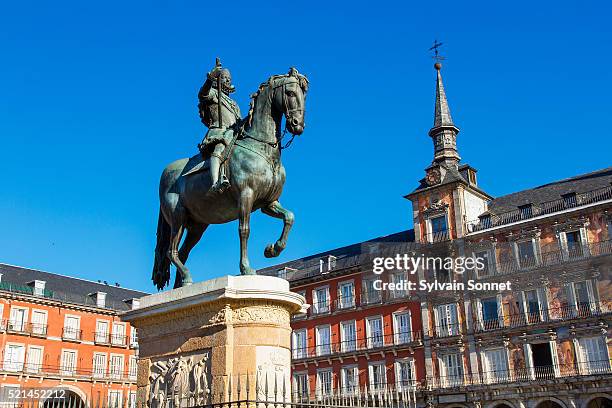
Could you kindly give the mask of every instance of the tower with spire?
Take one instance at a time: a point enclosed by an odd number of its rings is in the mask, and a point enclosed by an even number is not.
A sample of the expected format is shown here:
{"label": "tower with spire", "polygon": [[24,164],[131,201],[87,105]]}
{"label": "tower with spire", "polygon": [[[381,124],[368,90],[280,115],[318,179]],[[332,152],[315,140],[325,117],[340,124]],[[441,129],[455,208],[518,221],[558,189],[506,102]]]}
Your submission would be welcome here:
{"label": "tower with spire", "polygon": [[413,217],[416,239],[421,242],[439,242],[462,238],[467,233],[466,222],[477,217],[486,211],[488,202],[492,197],[478,188],[476,174],[477,170],[467,164],[461,164],[457,144],[458,127],[454,124],[441,74],[442,65],[436,49],[435,63],[436,79],[435,104],[433,126],[428,133],[433,142],[434,149],[433,160],[425,170],[425,177],[421,179],[417,188],[404,197],[412,201],[413,208]]}

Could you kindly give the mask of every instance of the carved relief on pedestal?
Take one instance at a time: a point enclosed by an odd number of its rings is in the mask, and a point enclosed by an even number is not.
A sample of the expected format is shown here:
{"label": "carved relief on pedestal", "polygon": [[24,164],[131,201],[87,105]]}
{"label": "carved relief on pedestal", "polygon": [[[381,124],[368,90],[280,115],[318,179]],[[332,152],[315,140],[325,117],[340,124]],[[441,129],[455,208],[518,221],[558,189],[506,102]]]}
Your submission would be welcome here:
{"label": "carved relief on pedestal", "polygon": [[149,378],[149,392],[147,398],[147,407],[152,408],[165,408],[170,400],[173,406],[192,406],[205,403],[209,399],[211,378],[210,373],[210,350],[205,352],[166,359],[159,359],[151,364]]}
{"label": "carved relief on pedestal", "polygon": [[243,307],[238,307],[233,310],[232,317],[232,323],[271,323],[286,326],[290,326],[290,312],[285,308],[274,305],[266,305],[250,306],[248,305]]}
{"label": "carved relief on pedestal", "polygon": [[[288,390],[290,387],[290,378],[291,360],[290,351],[284,348],[272,346],[256,346],[256,359],[257,375],[259,379],[260,388],[260,392],[264,392],[264,395],[260,395],[261,399],[265,397],[266,381],[268,385],[267,389],[274,393],[275,385],[282,390],[284,386]],[[273,395],[268,395],[268,397],[273,397]]]}

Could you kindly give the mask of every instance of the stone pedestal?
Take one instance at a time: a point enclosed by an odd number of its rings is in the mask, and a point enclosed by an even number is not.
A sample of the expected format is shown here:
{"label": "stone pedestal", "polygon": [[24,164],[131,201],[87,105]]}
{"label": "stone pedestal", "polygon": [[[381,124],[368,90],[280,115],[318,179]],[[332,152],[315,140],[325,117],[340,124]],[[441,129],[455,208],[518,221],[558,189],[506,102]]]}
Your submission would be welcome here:
{"label": "stone pedestal", "polygon": [[173,406],[192,406],[212,400],[217,401],[237,400],[238,380],[240,384],[241,400],[246,398],[248,375],[250,399],[255,399],[255,378],[269,378],[271,389],[275,380],[279,384],[285,382],[288,391],[290,386],[290,347],[291,337],[290,318],[292,314],[305,311],[306,305],[303,297],[289,291],[288,281],[279,278],[266,276],[227,276],[140,298],[140,307],[126,313],[121,317],[138,330],[139,358],[137,383],[138,391],[138,406],[148,405],[152,408],[167,406],[160,401],[174,398]]}

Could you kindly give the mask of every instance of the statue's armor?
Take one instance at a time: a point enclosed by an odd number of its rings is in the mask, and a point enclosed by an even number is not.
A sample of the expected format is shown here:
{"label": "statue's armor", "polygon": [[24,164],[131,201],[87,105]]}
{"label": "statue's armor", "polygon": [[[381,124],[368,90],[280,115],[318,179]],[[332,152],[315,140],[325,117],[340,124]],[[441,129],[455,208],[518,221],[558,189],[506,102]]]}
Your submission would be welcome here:
{"label": "statue's armor", "polygon": [[[232,136],[232,132],[227,130],[236,124],[241,118],[240,110],[236,102],[224,92],[221,92],[221,99],[222,127],[219,127],[218,108],[218,93],[216,88],[205,86],[200,90],[199,99],[199,105],[200,117],[202,121],[209,129],[201,145],[201,150],[211,151],[217,143],[222,143],[227,146]],[[207,87],[209,92],[204,94]]]}

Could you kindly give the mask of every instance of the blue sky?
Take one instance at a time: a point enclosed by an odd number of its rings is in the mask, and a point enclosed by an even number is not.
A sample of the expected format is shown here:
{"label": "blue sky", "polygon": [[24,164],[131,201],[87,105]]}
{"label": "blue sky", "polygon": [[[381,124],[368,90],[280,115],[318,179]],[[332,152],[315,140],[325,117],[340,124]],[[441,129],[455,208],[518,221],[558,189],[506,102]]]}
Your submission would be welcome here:
{"label": "blue sky", "polygon": [[[435,37],[444,42],[444,81],[454,120],[461,131],[457,140],[463,161],[479,169],[479,186],[496,196],[611,165],[612,142],[605,125],[610,119],[611,99],[610,6],[608,2],[423,2],[283,2],[273,6],[254,2],[150,1],[110,2],[23,2],[5,2],[0,13],[0,175],[0,261],[151,291],[150,275],[158,210],[157,186],[161,169],[176,158],[192,155],[205,130],[197,115],[197,92],[216,55],[232,70],[239,104],[246,113],[249,94],[271,74],[284,73],[292,65],[310,77],[311,87],[307,100],[306,131],[283,156],[288,178],[281,201],[297,215],[288,248],[278,262],[412,227],[410,203],[401,197],[415,187],[432,158],[432,143],[426,134],[433,121],[435,75],[428,49]],[[188,263],[196,280],[238,272],[238,244],[237,223],[210,227]],[[263,248],[280,234],[281,222],[255,213],[249,249],[253,266],[260,268],[277,262],[263,259]]]}

